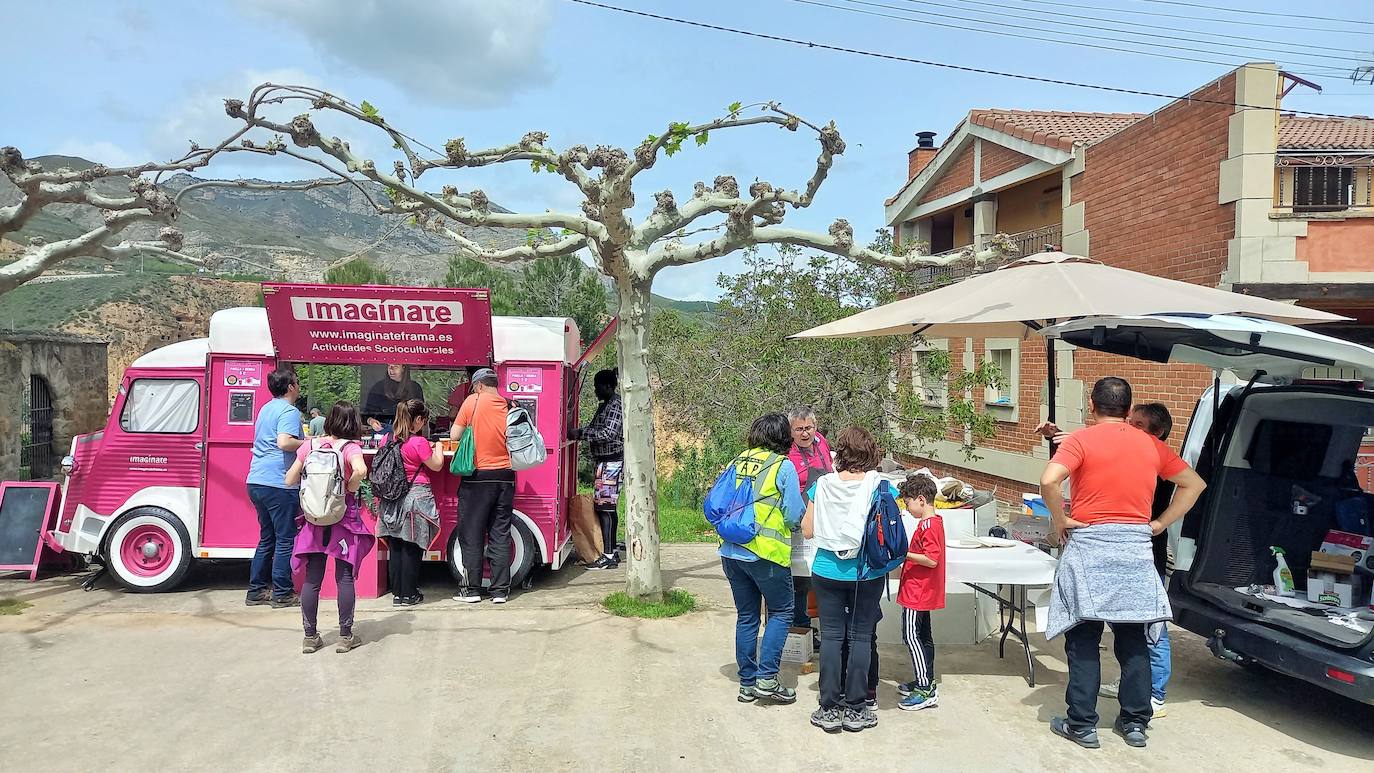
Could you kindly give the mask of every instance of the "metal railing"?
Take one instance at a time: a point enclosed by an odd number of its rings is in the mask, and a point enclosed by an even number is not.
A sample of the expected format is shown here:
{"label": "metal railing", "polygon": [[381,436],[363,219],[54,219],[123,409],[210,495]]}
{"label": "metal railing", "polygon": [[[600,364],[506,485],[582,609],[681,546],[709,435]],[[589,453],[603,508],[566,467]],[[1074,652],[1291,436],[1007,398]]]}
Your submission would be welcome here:
{"label": "metal railing", "polygon": [[[1017,257],[1045,251],[1047,247],[1059,247],[1062,236],[1062,223],[1006,235],[1012,246],[1012,251],[1006,254],[1007,258]],[[958,265],[932,266],[917,269],[919,284],[924,287],[943,285],[966,278],[978,271],[974,266],[966,264]],[[958,254],[967,248],[959,247],[936,254],[932,257],[946,257]]]}

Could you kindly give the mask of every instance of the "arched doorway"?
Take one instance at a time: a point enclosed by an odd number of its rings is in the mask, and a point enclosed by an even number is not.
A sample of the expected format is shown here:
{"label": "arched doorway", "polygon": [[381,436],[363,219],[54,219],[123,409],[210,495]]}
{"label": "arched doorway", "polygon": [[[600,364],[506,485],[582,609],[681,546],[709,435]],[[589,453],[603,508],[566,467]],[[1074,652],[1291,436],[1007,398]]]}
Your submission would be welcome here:
{"label": "arched doorway", "polygon": [[44,480],[52,477],[54,473],[53,430],[53,407],[52,394],[47,381],[39,375],[32,375],[25,393],[21,447],[21,476],[31,480]]}

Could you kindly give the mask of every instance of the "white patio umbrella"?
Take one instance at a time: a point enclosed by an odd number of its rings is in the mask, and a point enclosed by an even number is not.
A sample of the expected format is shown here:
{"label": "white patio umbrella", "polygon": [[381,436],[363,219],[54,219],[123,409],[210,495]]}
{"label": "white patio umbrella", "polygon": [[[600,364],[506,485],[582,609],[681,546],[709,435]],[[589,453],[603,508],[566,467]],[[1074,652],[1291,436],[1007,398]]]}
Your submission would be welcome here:
{"label": "white patio umbrella", "polygon": [[[869,310],[795,334],[792,338],[833,338],[920,334],[928,338],[1027,337],[1052,323],[1093,316],[1138,316],[1156,314],[1237,314],[1299,325],[1347,320],[1335,314],[1105,265],[1099,261],[1058,252],[1044,252],[1023,257],[995,270],[972,276],[953,284]],[[1053,339],[1047,339],[1049,418],[1055,420],[1055,363]]]}

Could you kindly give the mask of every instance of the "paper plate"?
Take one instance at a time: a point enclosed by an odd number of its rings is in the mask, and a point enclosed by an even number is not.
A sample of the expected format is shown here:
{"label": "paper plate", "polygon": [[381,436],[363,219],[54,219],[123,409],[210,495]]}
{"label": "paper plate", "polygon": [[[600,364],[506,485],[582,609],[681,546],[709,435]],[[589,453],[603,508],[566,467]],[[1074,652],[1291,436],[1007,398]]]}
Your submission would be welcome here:
{"label": "paper plate", "polygon": [[955,538],[957,539],[948,540],[946,544],[948,548],[963,549],[977,549],[987,547],[978,540],[971,538]]}
{"label": "paper plate", "polygon": [[987,536],[985,537],[978,537],[977,540],[982,546],[998,548],[1014,547],[1023,543],[1010,539]]}

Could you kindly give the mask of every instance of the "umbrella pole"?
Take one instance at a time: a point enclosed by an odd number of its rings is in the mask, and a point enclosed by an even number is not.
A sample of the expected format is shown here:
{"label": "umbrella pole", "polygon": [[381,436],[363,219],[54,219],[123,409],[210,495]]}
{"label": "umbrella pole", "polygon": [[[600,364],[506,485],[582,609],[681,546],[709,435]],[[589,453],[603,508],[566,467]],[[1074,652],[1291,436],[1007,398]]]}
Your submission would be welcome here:
{"label": "umbrella pole", "polygon": [[[1047,371],[1047,418],[1050,423],[1056,423],[1056,389],[1057,383],[1054,338],[1046,338]],[[1057,446],[1052,438],[1048,438],[1046,444],[1052,457]]]}

